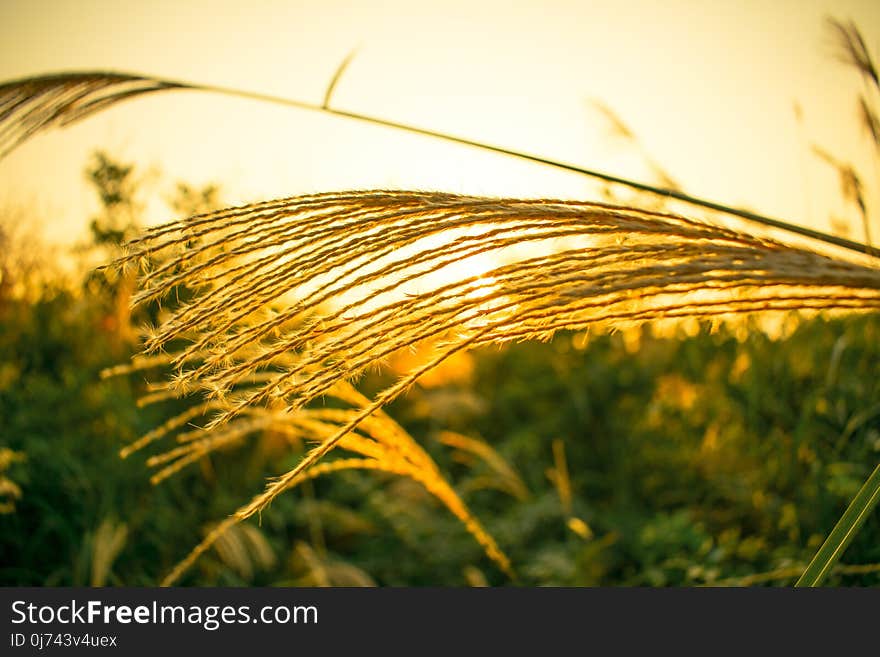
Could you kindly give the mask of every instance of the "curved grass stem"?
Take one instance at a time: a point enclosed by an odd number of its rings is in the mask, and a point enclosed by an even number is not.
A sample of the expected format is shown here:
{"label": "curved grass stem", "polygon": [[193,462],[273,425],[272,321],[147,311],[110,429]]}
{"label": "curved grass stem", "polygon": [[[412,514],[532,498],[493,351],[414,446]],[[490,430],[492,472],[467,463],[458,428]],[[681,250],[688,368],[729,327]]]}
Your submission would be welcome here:
{"label": "curved grass stem", "polygon": [[0,83],[0,158],[35,133],[51,125],[64,126],[125,99],[159,90],[184,89],[214,93],[323,113],[484,150],[574,173],[718,212],[843,248],[876,257],[869,246],[785,221],[687,194],[678,190],[650,185],[600,171],[467,138],[352,111],[348,111],[329,106],[332,95],[354,52],[338,66],[321,103],[310,102],[223,86],[105,71],[50,74]]}

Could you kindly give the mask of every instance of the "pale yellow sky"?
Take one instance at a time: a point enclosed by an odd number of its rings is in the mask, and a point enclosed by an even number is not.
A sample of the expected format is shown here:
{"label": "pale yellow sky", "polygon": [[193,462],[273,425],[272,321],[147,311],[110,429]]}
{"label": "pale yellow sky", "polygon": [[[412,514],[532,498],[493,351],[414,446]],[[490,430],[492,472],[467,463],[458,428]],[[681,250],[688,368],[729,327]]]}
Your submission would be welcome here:
{"label": "pale yellow sky", "polygon": [[[880,50],[880,3],[851,1],[505,2],[369,2],[211,1],[0,0],[0,80],[63,70],[122,70],[232,87],[318,102],[341,59],[356,46],[359,52],[335,91],[334,106],[463,136],[654,183],[640,153],[608,135],[608,125],[590,103],[594,99],[613,109],[641,139],[641,146],[691,193],[829,231],[831,214],[856,217],[840,198],[836,173],[808,152],[812,142],[855,164],[865,180],[870,203],[878,202],[878,168],[855,114],[855,100],[862,87],[857,74],[833,61],[823,24],[825,14],[856,21],[876,58]],[[81,235],[95,204],[81,174],[89,153],[100,146],[120,158],[163,169],[165,181],[220,182],[229,204],[319,190],[385,187],[408,187],[498,195],[585,197],[594,186],[578,176],[420,137],[322,115],[193,92],[167,92],[127,102],[65,131],[54,130],[32,140],[0,163],[0,206],[36,206],[51,240],[68,242]],[[169,219],[168,210],[154,203],[149,221]],[[794,121],[793,101],[803,107],[803,126]],[[874,211],[874,234],[880,236],[880,213]]]}

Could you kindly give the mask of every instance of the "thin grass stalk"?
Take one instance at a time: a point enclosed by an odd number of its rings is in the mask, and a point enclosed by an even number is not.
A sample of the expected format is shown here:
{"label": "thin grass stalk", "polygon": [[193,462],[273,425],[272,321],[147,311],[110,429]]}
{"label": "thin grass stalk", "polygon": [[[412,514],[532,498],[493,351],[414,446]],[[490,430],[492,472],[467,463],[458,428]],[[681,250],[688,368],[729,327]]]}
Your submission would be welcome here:
{"label": "thin grass stalk", "polygon": [[474,140],[364,114],[330,107],[328,103],[336,82],[350,59],[351,54],[337,70],[336,79],[329,87],[323,103],[319,104],[220,86],[157,78],[135,74],[108,72],[89,72],[46,75],[11,81],[0,86],[0,157],[4,156],[34,134],[48,127],[65,126],[97,111],[133,96],[169,89],[184,89],[221,94],[323,113],[489,151],[631,188],[667,199],[672,199],[813,239],[854,251],[863,252],[865,246],[856,242],[746,210],[690,195],[678,190],[654,186],[596,170]]}
{"label": "thin grass stalk", "polygon": [[880,465],[879,463],[854,498],[823,544],[819,549],[796,583],[796,587],[820,587],[826,577],[833,569],[863,524],[880,500]]}

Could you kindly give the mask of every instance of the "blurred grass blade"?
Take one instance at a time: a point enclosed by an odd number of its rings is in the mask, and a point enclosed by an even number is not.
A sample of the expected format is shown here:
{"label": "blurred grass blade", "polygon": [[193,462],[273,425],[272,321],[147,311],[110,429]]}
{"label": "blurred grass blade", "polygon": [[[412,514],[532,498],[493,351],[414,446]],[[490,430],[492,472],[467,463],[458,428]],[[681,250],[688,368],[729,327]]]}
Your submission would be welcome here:
{"label": "blurred grass blade", "polygon": [[829,572],[837,562],[865,520],[880,500],[880,463],[854,498],[845,512],[797,582],[794,586],[819,586]]}

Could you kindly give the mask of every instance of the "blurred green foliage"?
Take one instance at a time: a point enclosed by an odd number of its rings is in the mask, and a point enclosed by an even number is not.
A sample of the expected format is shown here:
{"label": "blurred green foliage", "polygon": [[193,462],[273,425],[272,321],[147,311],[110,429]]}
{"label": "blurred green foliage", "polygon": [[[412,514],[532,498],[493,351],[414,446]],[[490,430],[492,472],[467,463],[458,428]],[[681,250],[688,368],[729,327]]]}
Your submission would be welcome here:
{"label": "blurred green foliage", "polygon": [[[469,375],[414,389],[388,411],[424,445],[512,560],[521,585],[692,585],[726,583],[792,584],[880,457],[880,316],[861,316],[786,320],[787,337],[772,339],[757,326],[700,326],[696,334],[659,337],[647,326],[635,333],[589,336],[560,334],[552,342],[516,344],[474,352]],[[210,456],[157,487],[150,486],[143,456],[119,459],[118,449],[172,415],[174,403],[138,409],[135,398],[145,390],[140,376],[100,379],[101,369],[126,361],[137,348],[129,328],[150,317],[124,315],[130,286],[99,271],[76,285],[40,283],[39,294],[15,294],[11,285],[0,285],[0,445],[5,451],[0,476],[6,513],[0,514],[0,585],[154,585],[212,526],[262,487],[264,478],[289,469],[302,455],[266,440]],[[278,499],[262,516],[262,524],[246,523],[204,556],[181,583],[203,585],[351,584],[428,585],[510,584],[457,521],[431,495],[411,480],[360,472],[343,472],[314,482]],[[107,211],[92,221],[94,242],[111,251],[135,220],[131,167],[98,157],[90,175]],[[447,429],[486,441],[508,462],[528,491],[491,483],[499,471],[478,458],[465,458],[439,439]],[[880,520],[874,515],[864,526],[842,560],[848,565],[880,563]],[[179,187],[174,204],[191,212],[218,204],[217,188]],[[878,585],[880,569],[857,572],[837,569],[827,583],[839,585]],[[369,393],[388,383],[391,373],[369,374],[359,385]],[[4,283],[15,273],[7,266]]]}

